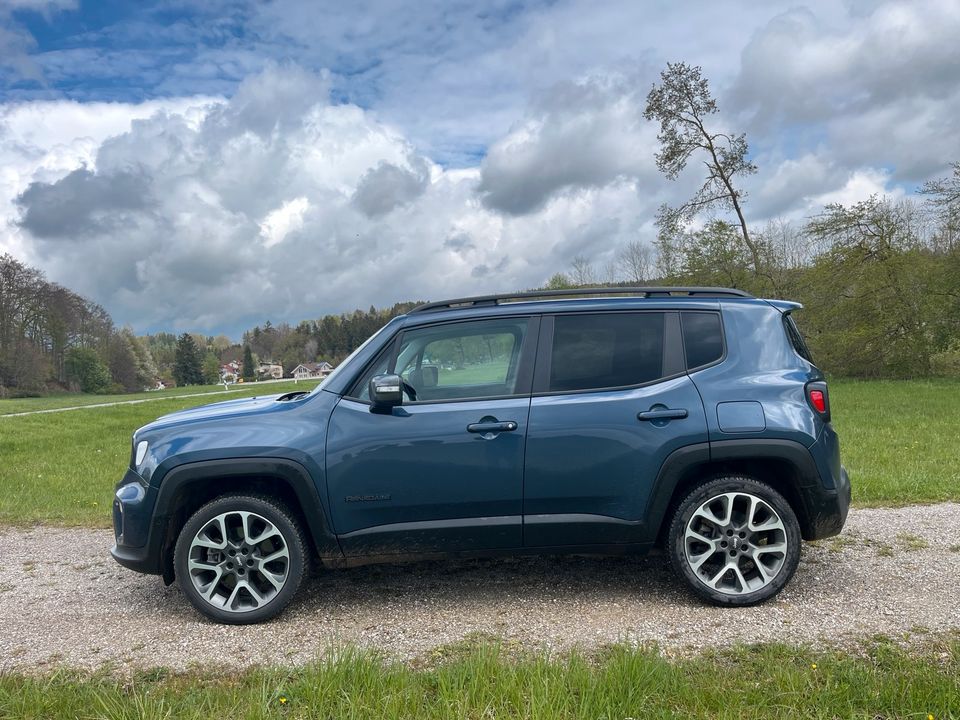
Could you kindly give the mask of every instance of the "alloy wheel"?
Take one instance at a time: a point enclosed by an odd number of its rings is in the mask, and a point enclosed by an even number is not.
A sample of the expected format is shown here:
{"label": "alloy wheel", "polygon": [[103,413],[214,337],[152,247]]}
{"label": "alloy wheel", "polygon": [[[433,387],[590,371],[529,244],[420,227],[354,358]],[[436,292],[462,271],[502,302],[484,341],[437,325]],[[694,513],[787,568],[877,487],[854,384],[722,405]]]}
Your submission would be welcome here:
{"label": "alloy wheel", "polygon": [[771,583],[783,567],[787,557],[788,543],[786,528],[781,518],[769,503],[758,496],[745,492],[727,492],[713,497],[702,503],[692,515],[685,528],[683,542],[684,556],[695,576],[710,589],[728,595],[742,595],[760,590]]}
{"label": "alloy wheel", "polygon": [[290,556],[287,542],[278,528],[264,517],[250,511],[231,511],[217,515],[204,524],[191,541],[187,561],[189,576],[194,587],[204,601],[221,610],[234,613],[243,613],[262,607],[271,601],[285,586],[290,572]]}

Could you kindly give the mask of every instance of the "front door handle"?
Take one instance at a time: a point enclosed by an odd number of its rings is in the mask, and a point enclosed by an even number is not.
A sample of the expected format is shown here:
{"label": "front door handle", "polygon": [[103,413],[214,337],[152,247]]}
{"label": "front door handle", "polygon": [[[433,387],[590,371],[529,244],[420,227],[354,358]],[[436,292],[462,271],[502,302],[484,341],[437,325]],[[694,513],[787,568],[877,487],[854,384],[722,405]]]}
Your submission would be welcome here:
{"label": "front door handle", "polygon": [[645,421],[669,420],[676,419],[685,419],[688,415],[688,410],[680,408],[676,409],[664,408],[662,409],[655,409],[639,412],[637,416],[638,420]]}
{"label": "front door handle", "polygon": [[518,427],[517,421],[491,421],[483,420],[477,423],[472,423],[467,426],[467,432],[483,434],[515,431]]}

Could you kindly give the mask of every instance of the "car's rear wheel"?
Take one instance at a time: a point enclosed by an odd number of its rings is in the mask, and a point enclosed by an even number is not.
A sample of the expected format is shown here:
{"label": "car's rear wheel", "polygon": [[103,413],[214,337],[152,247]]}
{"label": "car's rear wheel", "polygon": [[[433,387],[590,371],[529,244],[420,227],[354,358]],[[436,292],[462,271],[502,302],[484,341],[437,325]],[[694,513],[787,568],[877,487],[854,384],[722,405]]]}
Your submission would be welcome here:
{"label": "car's rear wheel", "polygon": [[801,535],[796,516],[787,500],[772,488],[752,478],[732,476],[719,478],[694,489],[681,502],[670,524],[668,542],[671,560],[675,570],[700,597],[719,605],[746,606],[766,601],[779,593],[794,573],[799,563]]}
{"label": "car's rear wheel", "polygon": [[203,614],[221,623],[246,624],[264,621],[278,615],[294,597],[307,570],[306,542],[297,521],[287,508],[268,498],[243,495],[225,495],[203,506],[190,517],[179,534],[174,553],[174,569],[181,589],[193,605]]}

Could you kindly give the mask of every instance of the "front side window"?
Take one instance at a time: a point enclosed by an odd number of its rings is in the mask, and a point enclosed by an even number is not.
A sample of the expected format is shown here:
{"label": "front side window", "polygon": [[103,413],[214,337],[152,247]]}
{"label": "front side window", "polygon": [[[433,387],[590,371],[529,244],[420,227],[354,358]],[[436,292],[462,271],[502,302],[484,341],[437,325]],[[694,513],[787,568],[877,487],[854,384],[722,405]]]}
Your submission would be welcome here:
{"label": "front side window", "polygon": [[446,324],[409,330],[404,333],[391,370],[403,378],[408,399],[412,401],[432,401],[516,395],[521,350],[527,332],[528,318],[510,318],[501,320],[488,320]]}
{"label": "front side window", "polygon": [[657,380],[663,376],[664,336],[664,314],[659,312],[621,313],[559,315],[555,317],[548,390],[552,392],[606,389],[636,385]]}

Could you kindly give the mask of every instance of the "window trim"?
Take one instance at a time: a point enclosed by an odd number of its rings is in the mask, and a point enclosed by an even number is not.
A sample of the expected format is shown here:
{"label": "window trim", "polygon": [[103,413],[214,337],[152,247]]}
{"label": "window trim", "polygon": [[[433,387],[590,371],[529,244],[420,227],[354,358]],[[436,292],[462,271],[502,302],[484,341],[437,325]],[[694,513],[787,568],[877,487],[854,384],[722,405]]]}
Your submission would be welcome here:
{"label": "window trim", "polygon": [[[380,362],[385,354],[395,354],[402,329],[392,336],[376,354],[361,369],[351,381],[346,391],[340,397],[348,398],[354,401],[366,404],[372,404],[367,400],[363,400],[354,394],[362,391],[361,382],[364,378],[369,370]],[[391,365],[388,363],[388,373]]]}
{"label": "window trim", "polygon": [[783,313],[782,322],[785,334],[793,352],[799,357],[811,365],[816,366],[806,341],[792,316],[792,312]]}
{"label": "window trim", "polygon": [[[680,330],[679,311],[675,309],[654,309],[644,310],[632,309],[602,311],[590,310],[575,312],[560,312],[544,315],[541,326],[532,394],[533,397],[545,397],[566,395],[608,393],[648,387],[675,379],[686,375],[685,361]],[[656,313],[664,315],[664,327],[662,369],[676,368],[675,371],[653,380],[628,385],[570,390],[549,390],[549,382],[552,362],[555,319],[559,316],[585,315],[645,314]]]}
{"label": "window trim", "polygon": [[496,400],[514,399],[520,397],[529,397],[534,373],[534,364],[541,319],[539,314],[530,315],[490,316],[449,320],[432,323],[425,323],[401,328],[394,337],[357,376],[344,396],[355,402],[371,405],[370,401],[361,399],[351,394],[359,391],[359,385],[369,369],[382,360],[383,353],[390,353],[386,372],[394,373],[399,351],[406,333],[424,329],[465,323],[517,321],[526,320],[526,328],[521,343],[517,364],[515,393],[511,394],[471,396],[467,397],[408,401],[404,401],[401,406],[415,406]]}
{"label": "window trim", "polygon": [[[680,344],[683,355],[684,365],[687,369],[687,373],[697,372],[723,363],[727,359],[728,351],[723,313],[718,310],[681,310],[680,315],[681,331]],[[718,359],[711,362],[692,367],[688,367],[686,355],[686,347],[683,334],[683,315],[693,313],[714,313],[719,315],[722,350],[722,354]]]}

